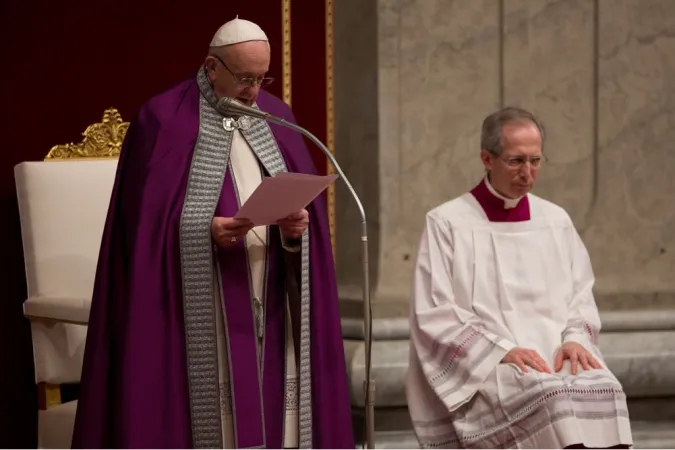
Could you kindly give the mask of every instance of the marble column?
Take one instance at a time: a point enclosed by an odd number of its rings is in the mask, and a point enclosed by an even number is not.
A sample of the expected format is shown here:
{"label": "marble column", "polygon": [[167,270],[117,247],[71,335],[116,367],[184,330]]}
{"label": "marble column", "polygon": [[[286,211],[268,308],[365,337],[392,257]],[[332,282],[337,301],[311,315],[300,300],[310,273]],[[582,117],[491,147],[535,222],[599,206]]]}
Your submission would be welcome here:
{"label": "marble column", "polygon": [[597,278],[596,294],[602,310],[675,307],[675,249],[670,249],[675,233],[675,158],[670,149],[674,137],[675,67],[671,56],[675,50],[675,3],[665,0],[505,0],[503,14],[503,104],[519,104],[537,113],[547,126],[548,138],[546,148],[549,160],[534,192],[562,206],[570,213],[590,252]]}
{"label": "marble column", "polygon": [[598,88],[596,93],[598,106],[597,176],[594,206],[584,237],[594,260],[599,290],[621,295],[634,294],[633,307],[645,308],[649,302],[656,307],[675,305],[675,155],[673,148],[675,141],[675,3],[668,0],[598,0]]}
{"label": "marble column", "polygon": [[[336,155],[363,201],[369,218],[371,279],[374,321],[373,371],[378,382],[378,406],[404,407],[403,378],[407,364],[408,314],[412,272],[426,211],[467,191],[480,180],[479,137],[482,118],[502,106],[515,105],[529,109],[542,118],[547,130],[546,153],[549,159],[533,192],[567,209],[591,254],[597,280],[595,292],[608,331],[675,329],[675,152],[675,0],[341,0],[335,4]],[[339,183],[337,191],[337,267],[354,406],[362,405],[361,254],[358,213],[352,201]],[[630,361],[622,352],[614,361]]]}
{"label": "marble column", "polygon": [[[673,200],[675,158],[671,151],[675,102],[675,33],[675,2],[666,0],[345,0],[335,3],[336,154],[365,204],[369,221],[372,298],[376,318],[406,316],[412,271],[424,216],[427,210],[468,190],[482,175],[478,154],[480,124],[485,115],[504,105],[520,105],[540,115],[547,129],[546,153],[549,159],[534,192],[564,207],[571,215],[590,250],[597,276],[597,292],[604,306],[611,307],[603,297],[640,296],[640,302],[672,303],[675,290],[675,249],[671,249],[675,211]],[[361,256],[358,212],[342,187],[337,192],[338,276],[345,314],[359,316],[361,294]]]}
{"label": "marble column", "polygon": [[[499,79],[499,2],[492,0],[453,1],[343,0],[335,3],[336,31],[336,152],[357,190],[364,198],[369,221],[372,296],[375,318],[404,317],[407,313],[412,271],[425,213],[432,207],[465,191],[480,179],[481,171],[477,153],[481,120],[486,113],[498,107],[500,102]],[[343,189],[337,189],[337,260],[341,296],[347,314],[359,314],[361,294],[361,273],[358,219],[355,208]],[[384,325],[381,321],[376,326],[376,332]]]}

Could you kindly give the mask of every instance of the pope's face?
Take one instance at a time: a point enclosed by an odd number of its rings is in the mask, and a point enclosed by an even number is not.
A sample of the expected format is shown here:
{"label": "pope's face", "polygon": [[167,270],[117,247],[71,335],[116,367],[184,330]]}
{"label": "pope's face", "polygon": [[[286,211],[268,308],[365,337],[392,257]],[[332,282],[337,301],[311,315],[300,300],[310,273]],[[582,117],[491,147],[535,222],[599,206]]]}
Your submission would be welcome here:
{"label": "pope's face", "polygon": [[218,98],[227,97],[235,98],[248,106],[254,105],[262,83],[263,87],[267,80],[265,76],[269,69],[270,59],[270,52],[268,43],[263,41],[250,41],[226,47],[216,55],[206,57],[205,63],[210,81]]}
{"label": "pope's face", "polygon": [[502,151],[500,155],[496,156],[484,150],[481,153],[481,158],[485,167],[490,173],[490,182],[494,189],[502,195],[508,198],[518,198],[525,195],[531,190],[538,175],[543,158],[542,143],[542,136],[534,123],[530,122],[506,123],[502,128]]}

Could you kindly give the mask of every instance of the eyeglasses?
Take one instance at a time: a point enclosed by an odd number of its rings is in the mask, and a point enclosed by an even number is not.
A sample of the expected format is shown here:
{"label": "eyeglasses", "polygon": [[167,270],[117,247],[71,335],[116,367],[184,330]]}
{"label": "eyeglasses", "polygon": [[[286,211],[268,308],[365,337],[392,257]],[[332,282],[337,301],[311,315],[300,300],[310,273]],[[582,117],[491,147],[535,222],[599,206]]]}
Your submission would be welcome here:
{"label": "eyeglasses", "polygon": [[253,87],[257,85],[264,87],[269,86],[274,80],[274,78],[262,76],[258,77],[244,76],[239,76],[230,70],[221,58],[217,55],[213,55],[233,77],[240,85],[249,87]]}
{"label": "eyeglasses", "polygon": [[542,155],[528,158],[523,156],[516,156],[505,158],[499,156],[495,156],[503,161],[510,167],[515,169],[519,169],[523,167],[527,161],[530,163],[531,167],[535,168],[539,168],[543,162],[547,160],[546,156]]}

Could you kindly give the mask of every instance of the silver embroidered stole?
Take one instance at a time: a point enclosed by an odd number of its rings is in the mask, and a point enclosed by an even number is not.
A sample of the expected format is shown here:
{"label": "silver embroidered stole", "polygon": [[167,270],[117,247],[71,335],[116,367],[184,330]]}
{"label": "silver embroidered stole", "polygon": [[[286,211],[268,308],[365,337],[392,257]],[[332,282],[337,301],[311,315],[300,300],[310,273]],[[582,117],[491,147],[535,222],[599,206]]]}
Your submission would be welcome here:
{"label": "silver embroidered stole", "polygon": [[[217,207],[226,173],[232,141],[232,131],[225,131],[223,113],[217,110],[217,99],[204,72],[200,69],[197,79],[201,93],[199,100],[199,132],[193,155],[182,213],[179,235],[183,289],[183,297],[189,397],[194,448],[222,448],[223,444],[219,387],[215,313],[214,308],[215,288],[214,271],[218,271],[212,253],[211,223]],[[312,410],[311,385],[310,328],[309,228],[303,236],[301,254],[301,306],[299,374],[299,448],[310,448],[312,444]],[[285,163],[267,122],[249,117],[250,127],[240,130],[262,165],[271,176],[286,170]]]}

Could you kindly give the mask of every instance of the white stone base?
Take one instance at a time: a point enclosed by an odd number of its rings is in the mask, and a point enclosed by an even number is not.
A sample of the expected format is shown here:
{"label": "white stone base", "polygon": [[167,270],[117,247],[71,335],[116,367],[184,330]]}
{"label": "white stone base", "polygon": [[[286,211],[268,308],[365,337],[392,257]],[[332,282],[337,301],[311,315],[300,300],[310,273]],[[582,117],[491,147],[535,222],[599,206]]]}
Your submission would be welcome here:
{"label": "white stone base", "polygon": [[[660,422],[656,423],[650,422],[641,422],[633,422],[632,427],[635,449],[671,449],[675,448],[675,429],[672,423]],[[413,432],[409,431],[400,431],[376,433],[375,447],[381,449],[418,449],[419,445]]]}
{"label": "white stone base", "polygon": [[[621,383],[627,395],[634,398],[645,397],[675,396],[675,345],[675,330],[669,331],[612,332],[602,333],[600,337],[600,347],[609,368]],[[409,340],[405,339],[374,341],[372,347],[372,370],[371,375],[375,382],[375,401],[377,407],[403,407],[407,405],[404,388],[404,380],[408,365]],[[364,353],[364,343],[360,340],[345,340],[345,352],[350,375],[350,391],[352,406],[363,407]]]}

